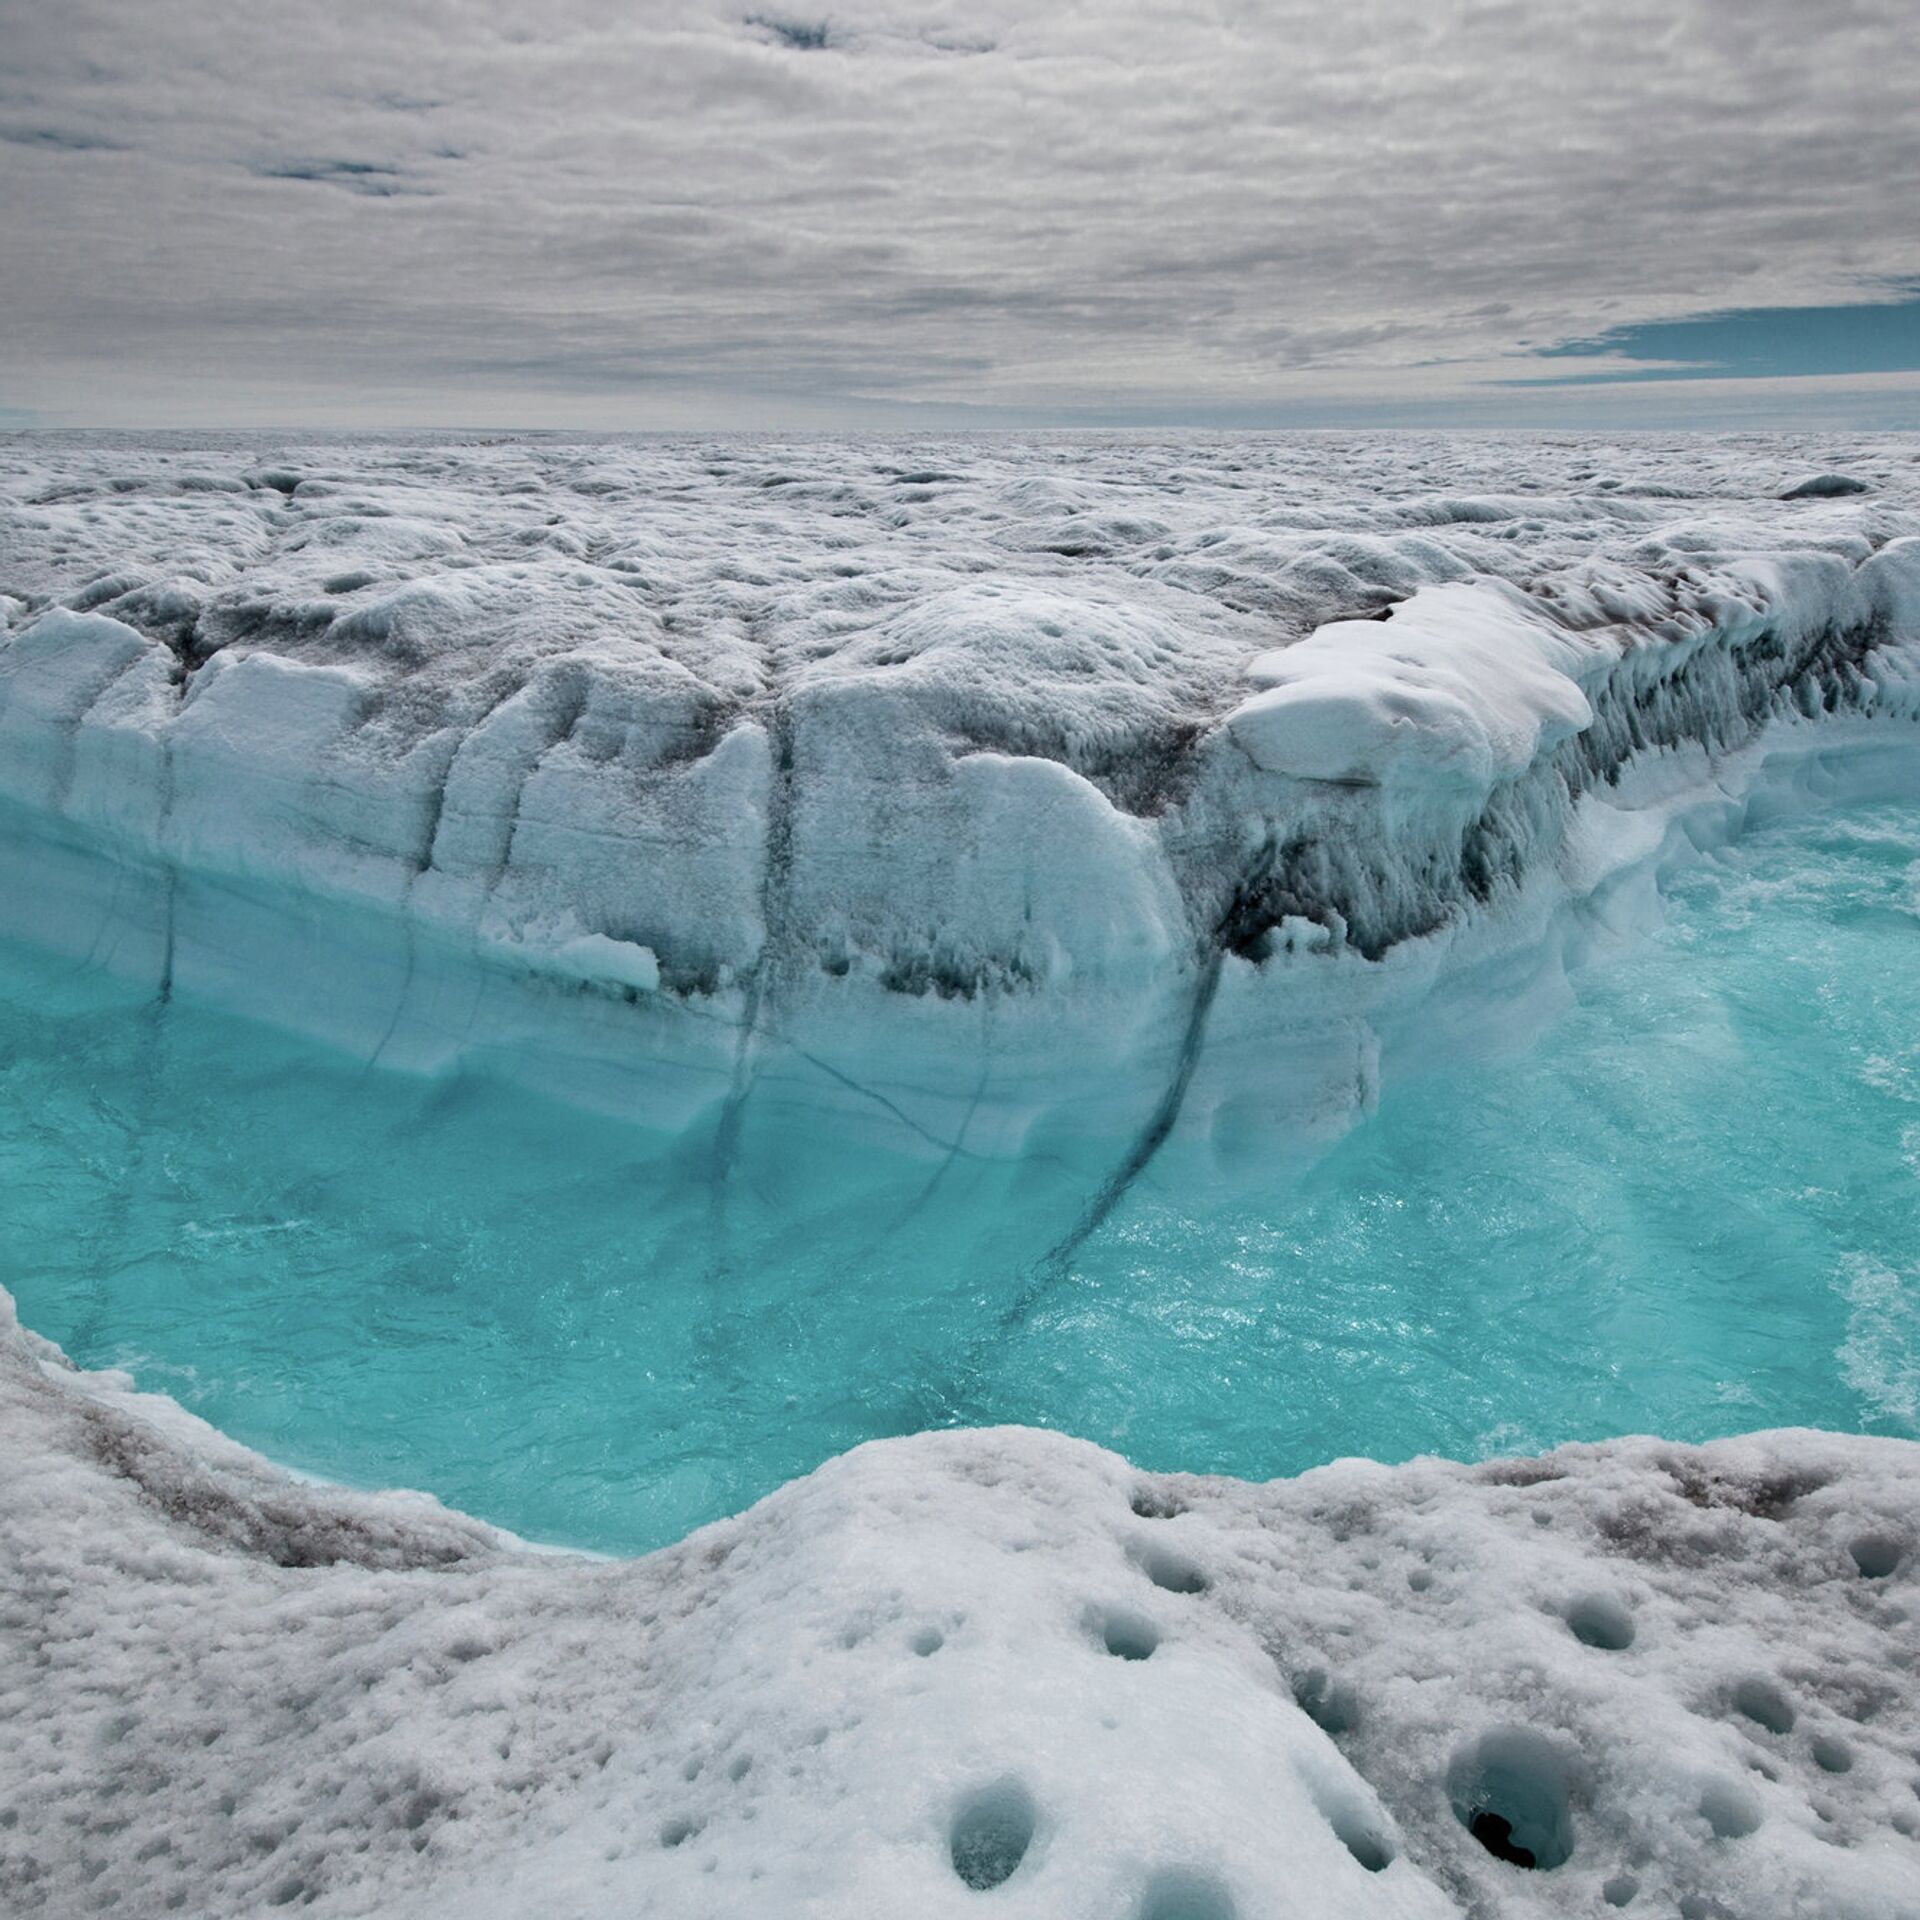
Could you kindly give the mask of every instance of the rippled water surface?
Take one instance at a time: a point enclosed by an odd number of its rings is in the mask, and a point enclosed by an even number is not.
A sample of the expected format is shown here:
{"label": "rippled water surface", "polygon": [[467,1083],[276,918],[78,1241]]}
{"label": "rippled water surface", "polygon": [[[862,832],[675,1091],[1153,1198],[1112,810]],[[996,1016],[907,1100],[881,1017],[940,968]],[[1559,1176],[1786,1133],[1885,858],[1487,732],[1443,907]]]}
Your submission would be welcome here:
{"label": "rippled water surface", "polygon": [[660,1544],[861,1439],[944,1422],[1039,1421],[1110,1443],[1144,1464],[1273,1476],[1342,1454],[1481,1453],[1645,1429],[1685,1438],[1791,1422],[1920,1434],[1920,806],[1875,806],[1767,829],[1671,882],[1664,928],[1579,981],[1579,1004],[1522,1057],[1436,1071],[1390,1086],[1378,1114],[1308,1173],[1208,1187],[1153,1169],[1066,1270],[1036,1286],[1034,1258],[1081,1203],[1085,1173],[1028,1165],[941,1183],[799,1138],[716,1204],[706,1148],[664,1156],[638,1134],[475,1079],[433,1085],[360,1068],[299,1042],[193,1008],[136,1002],[102,980],[18,951],[0,955],[0,1272],[27,1320],[87,1364],[120,1364],[276,1458],[360,1484],[412,1484],[534,1536],[620,1550]]}

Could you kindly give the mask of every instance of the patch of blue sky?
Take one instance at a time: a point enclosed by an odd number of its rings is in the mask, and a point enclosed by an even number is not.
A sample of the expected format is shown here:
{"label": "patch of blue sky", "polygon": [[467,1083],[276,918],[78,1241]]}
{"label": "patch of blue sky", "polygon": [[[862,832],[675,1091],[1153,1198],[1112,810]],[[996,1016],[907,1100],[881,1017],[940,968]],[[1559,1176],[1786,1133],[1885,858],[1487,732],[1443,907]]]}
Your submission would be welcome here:
{"label": "patch of blue sky", "polygon": [[1681,319],[1628,326],[1539,350],[1540,359],[1605,359],[1646,364],[1544,376],[1506,384],[1565,386],[1637,381],[1866,375],[1920,370],[1920,283],[1910,283],[1895,300],[1874,304],[1728,310]]}

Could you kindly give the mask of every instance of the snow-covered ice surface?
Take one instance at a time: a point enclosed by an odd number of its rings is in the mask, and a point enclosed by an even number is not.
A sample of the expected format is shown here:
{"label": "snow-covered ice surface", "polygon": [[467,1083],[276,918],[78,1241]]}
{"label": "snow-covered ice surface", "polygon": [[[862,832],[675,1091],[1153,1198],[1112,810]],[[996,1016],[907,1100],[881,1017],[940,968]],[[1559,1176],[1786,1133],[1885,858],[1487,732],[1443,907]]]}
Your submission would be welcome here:
{"label": "snow-covered ice surface", "polygon": [[[536,1555],[415,1497],[349,1495],[292,1481],[116,1376],[77,1374],[11,1324],[0,1336],[0,1725],[0,1904],[8,1913],[441,1916],[1045,1916],[1045,1920],[1339,1920],[1345,1916],[1644,1914],[1906,1920],[1920,1910],[1920,1449],[1902,1442],[1788,1431],[1691,1448],[1635,1439],[1490,1465],[1338,1463],[1286,1482],[1143,1476],[1086,1442],[1011,1428],[870,1443],[676,1547],[630,1563]],[[1463,1821],[1537,1864],[1494,1857]]]}
{"label": "snow-covered ice surface", "polygon": [[[1911,440],[1311,437],[883,443],[148,441],[0,439],[0,931],[404,1069],[480,1066],[657,1126],[716,1193],[814,1127],[958,1160],[1071,1155],[1091,1176],[1070,1246],[1163,1146],[1244,1158],[1326,1139],[1366,1112],[1385,1073],[1550,1003],[1567,954],[1637,913],[1637,880],[1674,844],[1725,838],[1752,807],[1913,789],[1920,708],[1920,446]],[[541,1556],[424,1502],[298,1484],[120,1379],[70,1371],[10,1320],[0,1339],[0,1904],[26,1912],[653,1915],[980,1913],[1162,1920],[1420,1914],[1920,1915],[1920,1450],[1906,1442],[1789,1432],[1693,1448],[1625,1440],[1515,1465],[1339,1464],[1272,1486],[1142,1476],[1083,1442],[1006,1429],[868,1445],[677,1547],[632,1563]]]}

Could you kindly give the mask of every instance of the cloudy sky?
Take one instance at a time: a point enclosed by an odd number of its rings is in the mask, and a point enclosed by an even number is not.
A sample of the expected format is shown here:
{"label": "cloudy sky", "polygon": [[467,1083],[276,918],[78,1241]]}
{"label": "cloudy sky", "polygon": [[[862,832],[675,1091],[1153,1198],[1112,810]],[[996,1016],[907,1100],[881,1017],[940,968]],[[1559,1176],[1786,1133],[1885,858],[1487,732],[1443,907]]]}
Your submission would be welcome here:
{"label": "cloudy sky", "polygon": [[1910,0],[830,0],[0,0],[0,423],[675,427],[1111,423],[1920,421],[1920,129]]}

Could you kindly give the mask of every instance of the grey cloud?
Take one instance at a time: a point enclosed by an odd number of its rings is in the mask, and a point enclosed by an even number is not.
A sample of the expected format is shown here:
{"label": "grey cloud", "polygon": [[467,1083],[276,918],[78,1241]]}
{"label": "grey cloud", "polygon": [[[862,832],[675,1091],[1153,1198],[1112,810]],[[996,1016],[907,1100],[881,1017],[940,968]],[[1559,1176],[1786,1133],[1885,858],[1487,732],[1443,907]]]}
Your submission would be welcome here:
{"label": "grey cloud", "polygon": [[371,105],[390,112],[412,114],[430,113],[448,105],[446,101],[434,98],[414,97],[399,92],[377,91],[364,96]]}
{"label": "grey cloud", "polygon": [[760,30],[776,42],[794,50],[804,52],[825,51],[835,44],[830,23],[824,20],[807,21],[758,13],[750,13],[745,16],[745,23]]}
{"label": "grey cloud", "polygon": [[269,162],[253,165],[249,170],[260,178],[326,185],[365,195],[384,197],[426,191],[406,178],[399,166],[376,162],[334,158]]}
{"label": "grey cloud", "polygon": [[0,404],[58,419],[387,417],[404,420],[536,418],[552,393],[607,394],[610,425],[652,425],[649,395],[669,385],[719,425],[916,404],[1033,417],[1247,417],[1335,403],[1430,405],[1479,394],[1537,344],[1711,308],[1841,301],[1920,275],[1920,133],[1899,58],[1908,10],[1896,0],[1749,0],[1561,0],[1551,8],[1438,0],[1111,0],[1071,8],[1033,0],[842,0],[820,11],[697,0],[466,0],[340,0],[324,10],[280,0],[0,0],[17,124],[0,211]]}
{"label": "grey cloud", "polygon": [[107,152],[124,150],[122,143],[89,131],[52,127],[0,127],[0,140],[10,144],[68,152]]}

